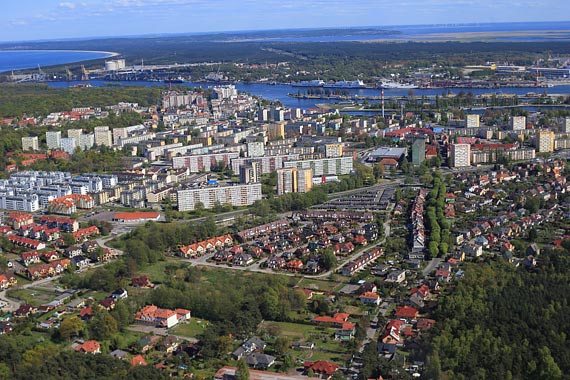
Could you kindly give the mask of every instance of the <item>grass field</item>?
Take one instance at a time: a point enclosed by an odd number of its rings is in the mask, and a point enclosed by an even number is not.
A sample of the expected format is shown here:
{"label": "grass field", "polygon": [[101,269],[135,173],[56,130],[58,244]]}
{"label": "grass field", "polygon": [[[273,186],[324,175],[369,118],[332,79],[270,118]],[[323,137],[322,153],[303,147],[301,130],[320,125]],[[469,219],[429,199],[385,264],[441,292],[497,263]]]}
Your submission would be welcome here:
{"label": "grass field", "polygon": [[189,323],[182,323],[170,330],[172,334],[190,338],[195,338],[199,335],[204,332],[205,328],[207,327],[209,323],[208,321],[196,318],[192,318]]}
{"label": "grass field", "polygon": [[57,293],[44,290],[31,288],[25,289],[16,289],[10,290],[6,293],[9,297],[21,300],[24,302],[33,306],[40,306],[44,304],[48,303],[55,299]]}

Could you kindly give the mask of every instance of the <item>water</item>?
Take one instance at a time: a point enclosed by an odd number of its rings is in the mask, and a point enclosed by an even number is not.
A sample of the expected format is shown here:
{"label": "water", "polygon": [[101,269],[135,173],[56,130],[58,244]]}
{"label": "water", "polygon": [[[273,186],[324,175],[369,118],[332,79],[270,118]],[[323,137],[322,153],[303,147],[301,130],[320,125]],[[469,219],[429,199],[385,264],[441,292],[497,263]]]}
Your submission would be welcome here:
{"label": "water", "polygon": [[[273,101],[278,100],[285,106],[305,109],[312,108],[316,108],[318,104],[335,102],[334,100],[320,99],[299,99],[288,96],[289,93],[296,94],[300,89],[302,93],[304,89],[284,84],[273,85],[254,83],[249,84],[237,83],[236,87],[239,91],[243,91],[262,98]],[[428,96],[441,95],[448,92],[457,94],[461,91],[467,92],[471,92],[475,95],[488,94],[509,94],[524,95],[531,92],[541,94],[545,92],[548,94],[570,94],[570,85],[562,85],[548,88],[525,87],[519,88],[485,89],[445,89],[441,88],[435,89],[416,89],[412,90],[414,95],[419,99],[422,95]],[[96,80],[92,80],[88,82],[47,82],[50,86],[63,88],[73,86],[79,84],[89,84],[96,87],[106,86],[110,85],[117,86],[132,86],[161,87],[168,88],[167,84],[160,82],[130,81],[126,82],[111,82]],[[345,91],[352,95],[373,96],[381,96],[381,90],[377,89],[350,89]],[[396,96],[407,96],[411,93],[409,89],[385,89],[385,97]],[[175,86],[198,87],[206,88],[216,86],[215,83],[206,83],[184,82]],[[375,103],[373,100],[369,103]]]}
{"label": "water", "polygon": [[5,72],[13,70],[18,70],[34,68],[51,66],[78,62],[105,58],[113,55],[113,53],[97,51],[75,51],[53,50],[27,50],[25,51],[0,51],[0,72]]}

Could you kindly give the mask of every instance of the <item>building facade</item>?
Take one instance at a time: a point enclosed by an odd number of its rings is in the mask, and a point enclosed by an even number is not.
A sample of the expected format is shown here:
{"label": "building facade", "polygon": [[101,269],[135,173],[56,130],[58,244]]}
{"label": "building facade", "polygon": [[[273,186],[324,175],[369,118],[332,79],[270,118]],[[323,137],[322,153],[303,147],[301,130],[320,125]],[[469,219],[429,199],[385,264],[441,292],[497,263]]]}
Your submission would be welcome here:
{"label": "building facade", "polygon": [[465,167],[471,165],[471,159],[470,144],[450,144],[449,161],[450,159],[449,166],[452,167]]}
{"label": "building facade", "polygon": [[262,198],[261,183],[250,184],[229,186],[221,186],[202,188],[198,189],[180,190],[177,193],[178,211],[190,211],[196,209],[196,206],[201,203],[204,208],[213,208],[217,203],[222,204],[228,203],[236,207],[247,206]]}

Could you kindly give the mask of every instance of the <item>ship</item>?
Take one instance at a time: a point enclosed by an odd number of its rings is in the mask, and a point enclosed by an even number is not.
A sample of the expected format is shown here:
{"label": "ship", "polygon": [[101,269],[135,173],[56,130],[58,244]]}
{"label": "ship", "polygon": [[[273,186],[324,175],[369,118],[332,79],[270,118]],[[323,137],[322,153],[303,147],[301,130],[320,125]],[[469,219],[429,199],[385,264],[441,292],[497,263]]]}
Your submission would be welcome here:
{"label": "ship", "polygon": [[419,87],[412,83],[403,83],[391,81],[385,81],[381,83],[379,87],[381,89],[415,89]]}
{"label": "ship", "polygon": [[320,80],[312,80],[308,81],[302,81],[296,82],[291,84],[291,86],[296,87],[323,87],[325,83],[324,81]]}
{"label": "ship", "polygon": [[351,89],[355,89],[366,88],[366,86],[363,81],[359,80],[349,81],[342,80],[344,81],[339,81],[332,83],[326,84],[325,83],[324,88],[332,88]]}

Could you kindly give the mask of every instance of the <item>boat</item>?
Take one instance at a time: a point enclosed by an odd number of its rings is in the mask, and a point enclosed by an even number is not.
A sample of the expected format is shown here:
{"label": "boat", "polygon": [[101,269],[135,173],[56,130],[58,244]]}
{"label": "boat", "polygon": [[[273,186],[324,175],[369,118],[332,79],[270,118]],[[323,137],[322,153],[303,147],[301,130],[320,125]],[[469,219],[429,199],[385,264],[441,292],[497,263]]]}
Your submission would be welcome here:
{"label": "boat", "polygon": [[166,83],[185,83],[186,81],[185,79],[181,77],[176,77],[178,78],[168,78],[163,81]]}
{"label": "boat", "polygon": [[381,83],[379,87],[381,89],[415,89],[419,87],[412,83],[403,83],[391,81],[385,81]]}
{"label": "boat", "polygon": [[342,80],[344,81],[339,81],[332,83],[324,84],[324,88],[332,88],[351,89],[355,89],[366,88],[366,86],[363,81],[359,80],[349,81]]}
{"label": "boat", "polygon": [[321,80],[311,80],[309,81],[302,81],[296,82],[291,84],[292,87],[323,87],[325,83],[325,82]]}

